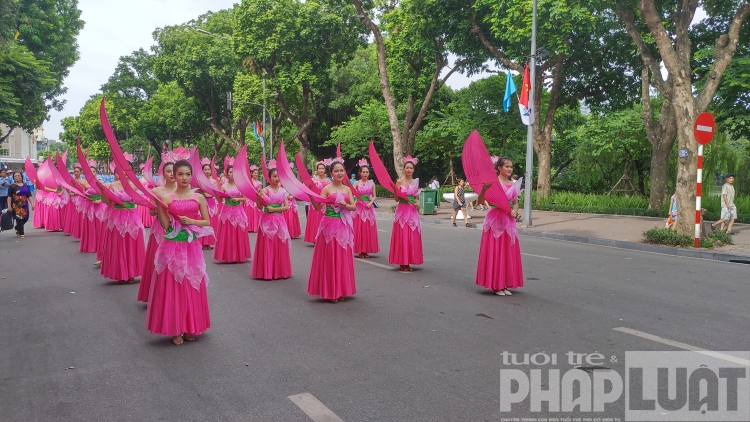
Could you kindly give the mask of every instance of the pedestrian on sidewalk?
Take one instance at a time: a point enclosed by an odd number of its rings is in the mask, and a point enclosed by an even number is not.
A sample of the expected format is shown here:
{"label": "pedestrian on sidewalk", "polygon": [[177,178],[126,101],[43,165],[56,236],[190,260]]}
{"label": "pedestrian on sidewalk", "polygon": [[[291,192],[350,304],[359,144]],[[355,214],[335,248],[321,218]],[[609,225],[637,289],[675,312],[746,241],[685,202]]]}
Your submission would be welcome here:
{"label": "pedestrian on sidewalk", "polygon": [[14,182],[13,177],[7,175],[7,170],[3,168],[4,169],[0,169],[0,210],[5,210],[8,202],[7,200],[9,196],[9,189]]}
{"label": "pedestrian on sidewalk", "polygon": [[524,277],[516,223],[518,213],[521,179],[513,183],[510,178],[513,170],[513,163],[508,157],[502,157],[497,160],[495,167],[498,174],[499,187],[493,183],[485,182],[479,195],[478,201],[483,201],[489,189],[502,189],[502,194],[511,204],[511,212],[507,213],[498,208],[491,208],[484,220],[476,275],[475,284],[492,290],[494,294],[501,296],[513,295],[508,289],[523,287]]}
{"label": "pedestrian on sidewalk", "polygon": [[734,234],[732,230],[734,222],[737,217],[737,210],[734,202],[735,194],[735,190],[733,185],[734,181],[734,174],[728,174],[725,179],[725,183],[722,188],[721,197],[721,215],[720,220],[712,224],[712,228],[720,224],[721,225],[720,230],[724,231],[725,223],[728,222],[727,233]]}
{"label": "pedestrian on sidewalk", "polygon": [[677,215],[678,215],[677,211],[676,188],[673,194],[670,199],[670,214],[667,221],[667,228],[671,230],[676,230]]}
{"label": "pedestrian on sidewalk", "polygon": [[452,220],[452,225],[456,228],[456,218],[459,211],[463,211],[463,218],[465,222],[465,226],[469,227],[466,209],[465,193],[464,190],[465,186],[465,182],[463,179],[459,179],[458,184],[454,189],[453,213]]}

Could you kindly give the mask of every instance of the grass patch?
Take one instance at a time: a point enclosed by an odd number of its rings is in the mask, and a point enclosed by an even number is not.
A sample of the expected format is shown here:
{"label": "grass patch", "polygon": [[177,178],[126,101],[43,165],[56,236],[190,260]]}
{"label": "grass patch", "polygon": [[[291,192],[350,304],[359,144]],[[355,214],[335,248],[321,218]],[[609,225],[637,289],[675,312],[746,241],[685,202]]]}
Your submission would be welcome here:
{"label": "grass patch", "polygon": [[677,231],[664,228],[655,228],[644,232],[644,239],[646,243],[663,245],[681,247],[689,247],[694,244],[694,240],[690,235],[678,233]]}

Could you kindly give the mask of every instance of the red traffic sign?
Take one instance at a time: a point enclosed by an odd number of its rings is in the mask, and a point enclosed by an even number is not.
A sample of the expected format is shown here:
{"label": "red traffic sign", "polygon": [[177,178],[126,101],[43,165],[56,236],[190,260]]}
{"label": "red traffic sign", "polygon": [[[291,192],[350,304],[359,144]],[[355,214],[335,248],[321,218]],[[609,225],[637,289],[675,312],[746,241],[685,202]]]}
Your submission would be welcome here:
{"label": "red traffic sign", "polygon": [[706,112],[702,112],[697,118],[694,127],[694,133],[696,141],[700,144],[705,145],[709,143],[712,139],[715,133],[715,123],[712,115]]}

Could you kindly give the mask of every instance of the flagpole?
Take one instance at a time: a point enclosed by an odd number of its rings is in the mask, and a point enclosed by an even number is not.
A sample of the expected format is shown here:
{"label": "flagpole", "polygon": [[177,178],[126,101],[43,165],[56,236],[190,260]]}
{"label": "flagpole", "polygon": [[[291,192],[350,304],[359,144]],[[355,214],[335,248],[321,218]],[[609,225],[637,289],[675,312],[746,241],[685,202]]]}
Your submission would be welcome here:
{"label": "flagpole", "polygon": [[[524,227],[532,227],[532,211],[533,169],[533,146],[534,136],[533,123],[527,127],[526,171],[524,197]],[[529,100],[531,115],[533,119],[536,105],[534,99],[536,63],[536,43],[537,21],[537,0],[533,0],[532,21],[531,53],[530,62],[530,83]]]}

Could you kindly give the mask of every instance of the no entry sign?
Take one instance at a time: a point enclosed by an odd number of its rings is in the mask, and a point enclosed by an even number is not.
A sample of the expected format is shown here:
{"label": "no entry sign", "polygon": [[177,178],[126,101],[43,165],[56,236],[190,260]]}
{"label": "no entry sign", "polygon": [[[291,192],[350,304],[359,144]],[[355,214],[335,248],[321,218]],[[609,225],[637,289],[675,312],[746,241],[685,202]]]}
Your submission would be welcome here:
{"label": "no entry sign", "polygon": [[712,139],[714,135],[715,131],[715,123],[713,118],[710,113],[704,112],[699,115],[696,120],[694,127],[694,133],[696,141],[701,145],[705,145],[709,143]]}

